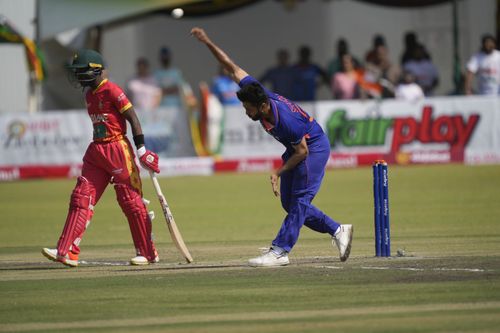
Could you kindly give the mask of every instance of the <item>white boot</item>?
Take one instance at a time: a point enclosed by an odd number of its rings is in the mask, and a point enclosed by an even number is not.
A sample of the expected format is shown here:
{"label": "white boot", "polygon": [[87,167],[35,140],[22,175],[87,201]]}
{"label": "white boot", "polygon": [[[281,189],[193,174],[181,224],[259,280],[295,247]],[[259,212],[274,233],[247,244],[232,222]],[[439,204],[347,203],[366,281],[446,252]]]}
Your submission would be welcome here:
{"label": "white boot", "polygon": [[250,259],[248,262],[249,266],[256,267],[263,267],[280,266],[289,265],[288,253],[284,251],[280,254],[278,254],[271,249],[268,249],[265,253],[258,257]]}
{"label": "white boot", "polygon": [[57,249],[55,249],[43,248],[41,252],[45,257],[52,261],[59,262],[60,262],[65,265],[71,267],[77,267],[79,263],[78,262],[78,255],[73,254],[69,253],[65,256],[59,256],[57,253]]}
{"label": "white boot", "polygon": [[340,255],[340,260],[344,262],[348,259],[350,253],[353,234],[353,225],[348,225],[342,224],[338,229],[335,234],[332,238],[332,244],[336,245],[339,251]]}
{"label": "white boot", "polygon": [[132,265],[147,265],[151,263],[158,263],[159,261],[159,256],[157,255],[154,260],[150,262],[146,257],[142,256],[137,256],[133,258],[131,258],[130,263]]}

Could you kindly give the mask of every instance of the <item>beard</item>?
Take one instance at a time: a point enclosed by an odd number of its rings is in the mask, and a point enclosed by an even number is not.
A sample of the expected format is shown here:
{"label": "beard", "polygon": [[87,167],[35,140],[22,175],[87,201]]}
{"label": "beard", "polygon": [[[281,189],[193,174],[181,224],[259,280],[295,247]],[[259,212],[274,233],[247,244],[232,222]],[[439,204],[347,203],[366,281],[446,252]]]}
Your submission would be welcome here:
{"label": "beard", "polygon": [[251,120],[252,119],[254,121],[260,121],[262,118],[262,113],[257,113],[257,114],[253,116],[249,116]]}
{"label": "beard", "polygon": [[262,120],[264,115],[263,111],[259,109],[255,115],[251,116],[247,114],[249,118],[253,120],[254,121],[260,121]]}

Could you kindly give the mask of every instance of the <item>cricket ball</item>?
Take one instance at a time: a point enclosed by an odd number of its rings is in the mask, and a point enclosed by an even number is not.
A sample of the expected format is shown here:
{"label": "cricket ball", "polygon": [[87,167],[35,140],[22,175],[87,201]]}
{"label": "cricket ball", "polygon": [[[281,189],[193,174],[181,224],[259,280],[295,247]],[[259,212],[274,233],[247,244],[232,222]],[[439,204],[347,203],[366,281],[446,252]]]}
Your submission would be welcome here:
{"label": "cricket ball", "polygon": [[182,8],[176,8],[172,10],[171,14],[173,18],[177,19],[181,18],[184,14],[184,12]]}

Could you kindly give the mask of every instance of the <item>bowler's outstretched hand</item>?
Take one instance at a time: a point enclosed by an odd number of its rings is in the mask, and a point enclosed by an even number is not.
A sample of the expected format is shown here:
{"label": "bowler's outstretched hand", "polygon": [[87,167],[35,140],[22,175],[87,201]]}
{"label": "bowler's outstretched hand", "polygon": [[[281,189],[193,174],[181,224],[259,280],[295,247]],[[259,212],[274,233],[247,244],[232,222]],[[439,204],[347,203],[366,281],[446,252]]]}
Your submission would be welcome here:
{"label": "bowler's outstretched hand", "polygon": [[205,43],[209,42],[209,39],[206,33],[203,29],[198,27],[194,27],[191,31],[191,35],[197,38],[200,42]]}

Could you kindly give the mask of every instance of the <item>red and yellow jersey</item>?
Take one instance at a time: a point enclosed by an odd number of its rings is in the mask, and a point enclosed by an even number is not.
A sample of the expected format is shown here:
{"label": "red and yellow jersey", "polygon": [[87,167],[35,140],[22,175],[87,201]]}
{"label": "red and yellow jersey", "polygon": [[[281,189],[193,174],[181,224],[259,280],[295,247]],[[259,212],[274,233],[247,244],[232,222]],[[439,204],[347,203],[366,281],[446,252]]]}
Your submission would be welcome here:
{"label": "red and yellow jersey", "polygon": [[95,90],[88,90],[85,96],[88,113],[92,121],[94,130],[93,133],[93,140],[97,142],[110,142],[120,140],[125,136],[127,127],[125,117],[121,114],[133,106],[122,90],[118,85],[105,79],[99,85]]}

